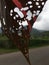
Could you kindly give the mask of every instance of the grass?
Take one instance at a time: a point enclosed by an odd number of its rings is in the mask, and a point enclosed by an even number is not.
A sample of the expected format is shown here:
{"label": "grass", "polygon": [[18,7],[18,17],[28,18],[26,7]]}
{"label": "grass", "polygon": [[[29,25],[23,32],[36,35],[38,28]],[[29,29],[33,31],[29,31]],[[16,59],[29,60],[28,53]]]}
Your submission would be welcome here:
{"label": "grass", "polygon": [[[0,55],[3,54],[5,54],[15,52],[20,51],[17,49],[8,49],[0,48]],[[49,46],[49,45],[43,45],[39,46],[35,46],[29,47],[29,49],[36,48],[47,46]]]}
{"label": "grass", "polygon": [[[48,46],[49,44],[49,39],[41,38],[34,39],[34,38],[30,41],[29,48],[36,48],[44,46]],[[15,52],[19,51],[18,50],[17,48],[13,49],[10,49],[0,48],[0,54],[10,53]],[[0,44],[1,42],[4,46],[4,42],[9,39],[5,36],[0,35]],[[11,44],[10,40],[8,43]],[[6,45],[6,47],[7,47],[7,46]]]}
{"label": "grass", "polygon": [[18,51],[18,49],[2,49],[1,47],[0,51],[0,55],[3,54],[10,53]]}
{"label": "grass", "polygon": [[35,46],[37,45],[29,47],[29,49],[36,48],[47,46],[49,46],[49,44],[47,45],[39,45]]}

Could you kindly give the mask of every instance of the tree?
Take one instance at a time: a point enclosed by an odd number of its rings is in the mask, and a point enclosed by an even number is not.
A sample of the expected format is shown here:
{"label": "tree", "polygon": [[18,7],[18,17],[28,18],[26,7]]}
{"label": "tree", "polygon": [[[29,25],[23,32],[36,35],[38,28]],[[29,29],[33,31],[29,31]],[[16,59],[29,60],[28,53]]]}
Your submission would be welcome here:
{"label": "tree", "polygon": [[[30,33],[32,26],[36,20],[37,17],[41,11],[44,5],[41,5],[41,4],[43,1],[45,4],[46,0],[44,2],[44,0],[41,2],[40,1],[38,2],[39,1],[36,2],[35,0],[33,5],[33,0],[27,1],[29,0],[19,0],[21,1],[15,0],[1,0],[2,2],[0,3],[4,4],[3,3],[5,4],[3,5],[2,6],[3,9],[2,14],[2,23],[1,21],[2,25],[2,29],[3,31],[7,36],[8,37],[11,39],[20,50],[23,54],[27,60],[29,64],[30,65],[31,65],[29,58],[29,53],[28,46],[28,42],[30,37]],[[37,5],[40,4],[40,6]],[[40,7],[41,6],[41,9]]]}

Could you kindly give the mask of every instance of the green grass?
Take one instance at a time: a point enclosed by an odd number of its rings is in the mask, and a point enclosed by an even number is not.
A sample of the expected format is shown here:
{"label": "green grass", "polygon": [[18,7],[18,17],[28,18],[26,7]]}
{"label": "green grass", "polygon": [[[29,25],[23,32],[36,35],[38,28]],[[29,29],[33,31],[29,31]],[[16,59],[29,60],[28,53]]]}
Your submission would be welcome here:
{"label": "green grass", "polygon": [[0,49],[0,55],[3,54],[9,53],[16,52],[19,50],[17,49]]}
{"label": "green grass", "polygon": [[[12,53],[12,52],[15,52],[19,50],[17,48],[16,49],[14,45],[11,44],[14,44],[12,42],[10,42],[10,40],[5,35],[4,36],[0,35],[0,46],[1,48],[0,48],[0,54],[5,54],[5,53]],[[29,43],[29,48],[38,48],[38,47],[47,46],[49,45],[49,38],[48,39],[47,38],[46,39],[45,38],[37,38],[37,39],[34,39],[34,38],[30,40],[30,43]],[[12,48],[14,47],[15,49],[11,49],[11,45],[12,45]],[[10,45],[10,48],[7,48],[9,44]],[[5,48],[1,46],[5,46]]]}
{"label": "green grass", "polygon": [[[20,51],[17,49],[8,49],[0,48],[0,55],[3,54],[5,54],[15,52]],[[29,47],[29,49],[36,48],[47,46],[49,46],[49,45],[46,45],[36,46],[37,45]]]}
{"label": "green grass", "polygon": [[[20,51],[17,49],[0,49],[0,55],[3,54],[5,54],[15,52]],[[47,46],[49,46],[49,45],[43,45],[39,46],[35,46],[29,47],[29,49],[36,48]]]}
{"label": "green grass", "polygon": [[47,45],[39,45],[35,46],[37,45],[29,47],[29,49],[36,48],[42,47],[49,46],[49,44]]}

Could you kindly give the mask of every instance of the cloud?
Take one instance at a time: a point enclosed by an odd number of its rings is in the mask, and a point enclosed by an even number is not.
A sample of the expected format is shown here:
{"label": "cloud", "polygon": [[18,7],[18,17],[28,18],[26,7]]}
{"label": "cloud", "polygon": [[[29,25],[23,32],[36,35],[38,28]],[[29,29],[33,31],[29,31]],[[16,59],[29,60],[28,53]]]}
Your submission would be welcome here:
{"label": "cloud", "polygon": [[39,15],[36,21],[33,26],[33,28],[35,28],[39,30],[43,30],[48,31],[49,29],[49,0],[46,1],[48,2],[46,2],[42,11]]}

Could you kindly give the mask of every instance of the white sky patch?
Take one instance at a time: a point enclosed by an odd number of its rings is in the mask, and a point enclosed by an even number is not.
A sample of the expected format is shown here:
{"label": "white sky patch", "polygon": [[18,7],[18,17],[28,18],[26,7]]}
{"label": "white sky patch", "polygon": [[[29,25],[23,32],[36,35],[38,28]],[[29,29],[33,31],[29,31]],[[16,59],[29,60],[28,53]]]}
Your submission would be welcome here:
{"label": "white sky patch", "polygon": [[37,11],[36,15],[39,15],[39,12],[41,11]]}
{"label": "white sky patch", "polygon": [[22,21],[22,25],[24,26],[28,26],[28,24],[26,20],[24,21]]}
{"label": "white sky patch", "polygon": [[49,0],[46,1],[48,2],[46,2],[42,11],[39,15],[35,23],[34,24],[33,28],[35,28],[39,30],[44,30],[48,31],[49,29]]}
{"label": "white sky patch", "polygon": [[28,22],[25,20],[26,21],[19,22],[19,25],[28,26]]}
{"label": "white sky patch", "polygon": [[6,25],[5,20],[3,17],[3,21],[4,25]]}
{"label": "white sky patch", "polygon": [[32,6],[34,5],[30,5],[30,8],[34,7]]}
{"label": "white sky patch", "polygon": [[25,10],[23,11],[25,11],[29,9],[29,7],[28,7],[21,8],[21,11]]}
{"label": "white sky patch", "polygon": [[27,16],[26,19],[31,20],[32,18],[32,14],[30,10],[27,12]]}
{"label": "white sky patch", "polygon": [[14,7],[14,12],[18,13],[18,14],[20,17],[21,18],[25,17],[24,16],[24,14],[19,10],[20,9],[16,7],[15,9]]}
{"label": "white sky patch", "polygon": [[1,26],[1,20],[0,22],[0,28]]}
{"label": "white sky patch", "polygon": [[36,5],[39,5],[38,1],[37,3],[36,1]]}
{"label": "white sky patch", "polygon": [[30,2],[29,0],[28,4],[32,4],[31,0]]}

